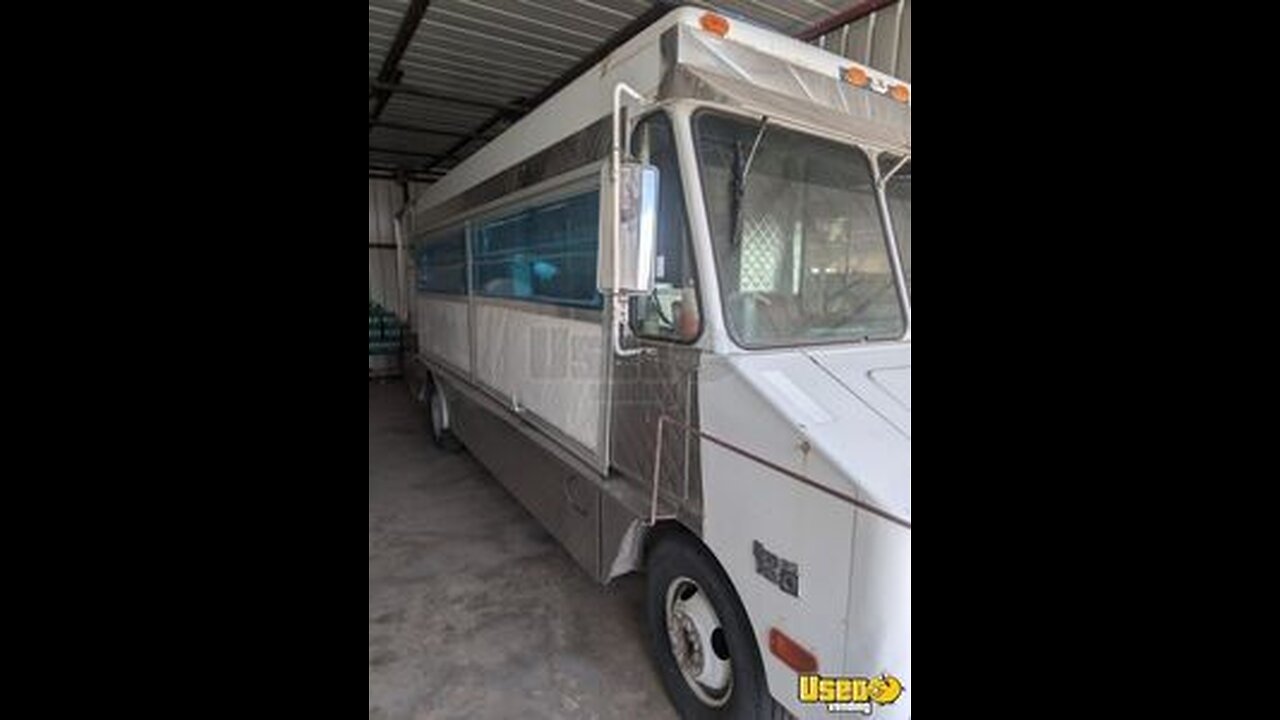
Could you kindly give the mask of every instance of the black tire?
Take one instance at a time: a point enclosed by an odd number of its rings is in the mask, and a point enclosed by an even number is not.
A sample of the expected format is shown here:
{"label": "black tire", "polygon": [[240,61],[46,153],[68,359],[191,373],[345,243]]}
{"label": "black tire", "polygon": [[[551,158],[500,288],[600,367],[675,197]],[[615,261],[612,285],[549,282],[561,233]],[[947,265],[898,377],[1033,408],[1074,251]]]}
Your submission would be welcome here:
{"label": "black tire", "polygon": [[447,409],[448,405],[437,384],[433,381],[428,381],[427,390],[427,398],[428,416],[433,442],[437,448],[452,453],[459,452],[462,448],[462,444],[450,429],[447,412],[440,413],[440,405]]}
{"label": "black tire", "polygon": [[[692,538],[673,532],[659,538],[649,552],[647,564],[647,621],[652,653],[667,694],[682,718],[738,718],[765,719],[774,717],[775,704],[769,693],[754,633],[741,602],[724,572],[707,550]],[[712,651],[730,663],[728,692],[717,693],[699,685],[700,691],[712,699],[711,705],[693,690],[696,680],[687,679],[676,658],[667,624],[667,606],[669,598],[683,593],[686,600],[702,591],[718,619],[722,633],[719,640],[712,639]],[[690,587],[685,580],[692,581],[696,587]]]}

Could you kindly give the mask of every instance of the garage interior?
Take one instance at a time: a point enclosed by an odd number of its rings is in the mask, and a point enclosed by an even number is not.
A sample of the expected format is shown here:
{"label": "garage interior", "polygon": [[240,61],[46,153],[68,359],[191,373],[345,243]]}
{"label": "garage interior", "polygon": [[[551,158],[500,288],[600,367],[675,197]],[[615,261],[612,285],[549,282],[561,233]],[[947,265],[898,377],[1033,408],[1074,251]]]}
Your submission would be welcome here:
{"label": "garage interior", "polygon": [[[676,4],[641,0],[372,0],[369,9],[369,239],[370,363],[369,410],[369,719],[483,717],[676,718],[650,658],[643,621],[643,578],[632,574],[605,586],[595,584],[527,511],[465,451],[452,455],[433,446],[426,410],[412,398],[400,371],[414,341],[402,328],[411,327],[413,270],[394,222],[421,192]],[[728,0],[697,5],[772,28],[910,82],[910,0]]]}

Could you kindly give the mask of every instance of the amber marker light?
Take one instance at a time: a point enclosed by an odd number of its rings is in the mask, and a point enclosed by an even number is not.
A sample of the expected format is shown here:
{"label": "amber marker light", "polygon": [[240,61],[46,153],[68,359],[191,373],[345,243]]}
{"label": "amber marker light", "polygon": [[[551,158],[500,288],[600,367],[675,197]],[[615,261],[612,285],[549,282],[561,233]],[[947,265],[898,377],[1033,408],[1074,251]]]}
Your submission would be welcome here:
{"label": "amber marker light", "polygon": [[852,85],[859,87],[866,87],[869,83],[869,78],[866,72],[861,68],[854,66],[844,69],[843,76],[845,81]]}
{"label": "amber marker light", "polygon": [[700,24],[703,30],[724,37],[729,30],[729,21],[724,17],[714,13],[709,12],[703,14],[700,19]]}
{"label": "amber marker light", "polygon": [[777,629],[770,627],[769,638],[769,648],[771,652],[788,666],[799,673],[813,673],[817,671],[818,665],[816,657],[799,644]]}

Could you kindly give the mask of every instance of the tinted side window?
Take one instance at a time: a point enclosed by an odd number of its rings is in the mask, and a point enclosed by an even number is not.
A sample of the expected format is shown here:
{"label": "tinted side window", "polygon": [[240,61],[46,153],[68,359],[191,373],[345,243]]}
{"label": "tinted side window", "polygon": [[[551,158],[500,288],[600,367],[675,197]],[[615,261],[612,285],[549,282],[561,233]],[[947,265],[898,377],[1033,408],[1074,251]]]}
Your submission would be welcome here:
{"label": "tinted side window", "polygon": [[596,270],[598,238],[598,191],[592,191],[543,204],[481,223],[476,231],[473,249],[475,291],[481,295],[507,297],[559,304],[599,307],[603,305],[596,287]]}
{"label": "tinted side window", "polygon": [[415,261],[417,269],[417,288],[420,291],[455,294],[467,294],[466,281],[465,229],[457,227],[426,237],[415,253]]}

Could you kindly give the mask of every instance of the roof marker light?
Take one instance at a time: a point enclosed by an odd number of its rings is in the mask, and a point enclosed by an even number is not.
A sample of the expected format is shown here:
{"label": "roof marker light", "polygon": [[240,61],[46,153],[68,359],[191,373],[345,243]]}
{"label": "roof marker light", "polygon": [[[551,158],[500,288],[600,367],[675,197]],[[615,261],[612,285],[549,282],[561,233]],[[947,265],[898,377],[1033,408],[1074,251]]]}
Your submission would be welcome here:
{"label": "roof marker light", "polygon": [[866,87],[869,83],[869,78],[867,74],[861,67],[851,66],[844,70],[843,77],[850,84],[859,87]]}
{"label": "roof marker light", "polygon": [[727,33],[729,29],[729,21],[724,17],[714,13],[708,12],[702,15],[700,19],[700,24],[703,30],[724,37]]}
{"label": "roof marker light", "polygon": [[908,102],[910,95],[909,90],[903,85],[895,84],[889,88],[889,94],[896,100],[904,103]]}

